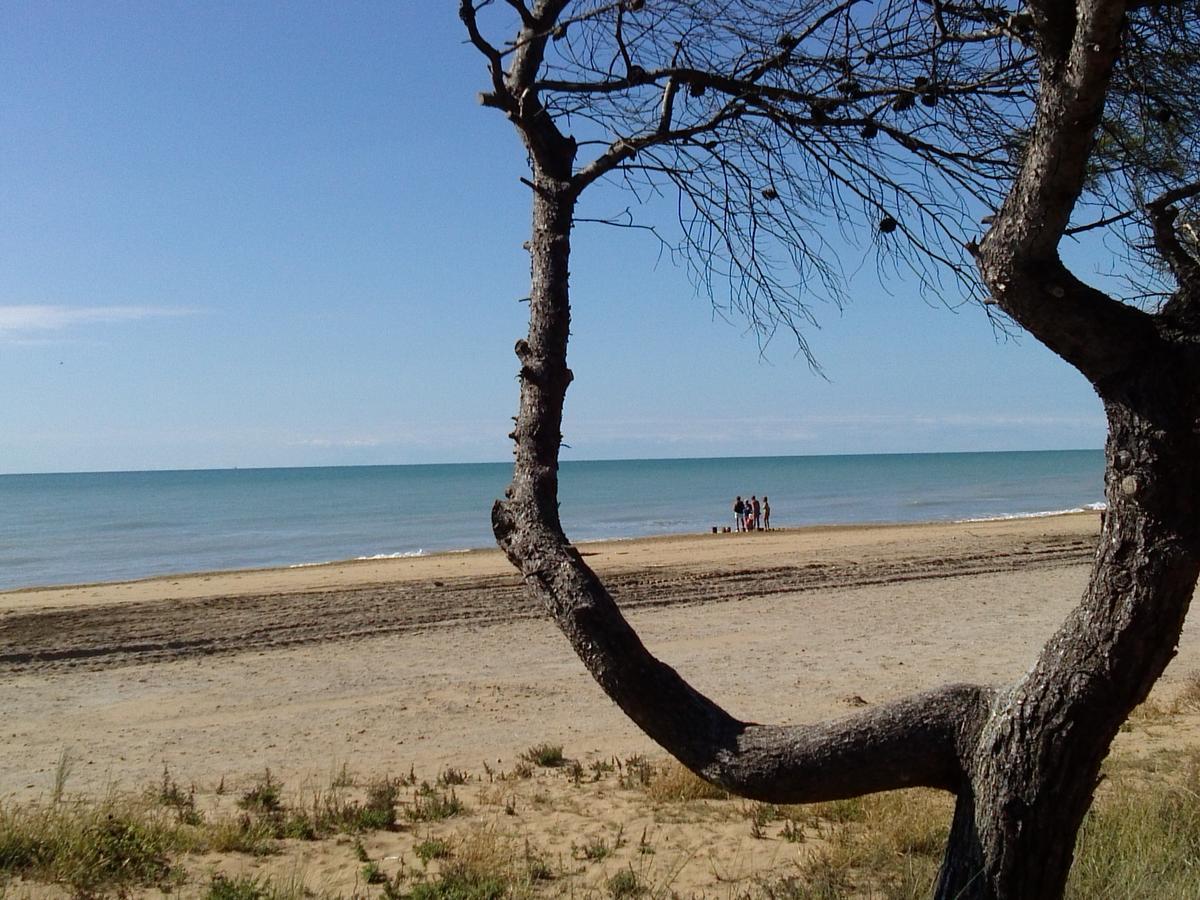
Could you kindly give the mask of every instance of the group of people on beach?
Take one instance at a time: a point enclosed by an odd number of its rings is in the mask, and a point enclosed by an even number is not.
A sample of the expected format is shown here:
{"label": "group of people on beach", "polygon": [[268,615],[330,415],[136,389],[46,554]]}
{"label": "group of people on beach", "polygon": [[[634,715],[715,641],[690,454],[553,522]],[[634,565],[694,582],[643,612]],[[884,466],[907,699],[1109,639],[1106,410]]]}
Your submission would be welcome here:
{"label": "group of people on beach", "polygon": [[769,530],[771,512],[768,498],[765,494],[760,503],[756,495],[752,495],[750,499],[744,501],[739,494],[733,504],[733,510],[735,522],[734,531],[739,532],[744,531]]}

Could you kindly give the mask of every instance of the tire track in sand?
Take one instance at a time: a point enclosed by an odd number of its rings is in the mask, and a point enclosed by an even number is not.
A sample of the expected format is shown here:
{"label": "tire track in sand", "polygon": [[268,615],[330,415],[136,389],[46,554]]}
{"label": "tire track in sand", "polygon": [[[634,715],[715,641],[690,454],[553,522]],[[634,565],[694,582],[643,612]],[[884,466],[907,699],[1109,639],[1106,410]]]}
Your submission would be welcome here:
{"label": "tire track in sand", "polygon": [[[375,584],[330,590],[167,600],[10,614],[0,619],[0,672],[6,675],[107,668],[217,654],[228,654],[440,628],[480,626],[529,618],[543,614],[513,575]],[[974,548],[967,553],[839,560],[743,569],[658,568],[604,574],[604,581],[623,609],[720,602],[837,587],[850,587],[1084,564],[1091,558],[1095,542],[1071,537],[1046,536],[1035,541]]]}

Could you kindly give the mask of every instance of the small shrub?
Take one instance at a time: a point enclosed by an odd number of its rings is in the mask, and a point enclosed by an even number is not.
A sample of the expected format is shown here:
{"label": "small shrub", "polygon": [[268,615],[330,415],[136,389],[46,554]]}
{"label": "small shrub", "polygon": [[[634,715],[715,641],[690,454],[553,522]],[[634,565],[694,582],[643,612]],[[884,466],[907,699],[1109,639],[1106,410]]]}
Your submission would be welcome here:
{"label": "small shrub", "polygon": [[399,784],[394,780],[383,778],[371,782],[368,787],[365,801],[358,815],[356,825],[362,830],[393,830],[396,825],[396,806],[399,796]]}
{"label": "small shrub", "polygon": [[242,809],[253,812],[261,813],[278,812],[282,807],[282,786],[278,781],[274,781],[268,768],[262,779],[255,783],[238,799],[237,804]]}
{"label": "small shrub", "polygon": [[579,858],[593,862],[598,862],[610,856],[614,849],[601,837],[597,836],[590,839],[585,843],[574,848]]}
{"label": "small shrub", "polygon": [[[850,868],[843,856],[834,852],[816,852],[801,867],[805,893],[781,893],[772,896],[780,898],[803,897],[815,900],[838,900],[851,894],[852,885],[849,876]],[[799,890],[801,885],[795,883],[788,885],[787,890]]]}
{"label": "small shrub", "polygon": [[654,767],[642,754],[636,754],[626,759],[620,767],[619,783],[621,787],[629,789],[645,789],[650,783],[654,774]]}
{"label": "small shrub", "polygon": [[758,891],[757,896],[764,900],[812,900],[819,895],[809,891],[798,877],[789,876],[773,880],[757,880]]}
{"label": "small shrub", "polygon": [[646,891],[638,875],[630,867],[619,871],[609,878],[606,884],[609,894],[615,900],[642,896]]}
{"label": "small shrub", "polygon": [[743,809],[743,814],[750,822],[750,829],[752,837],[758,840],[766,837],[764,826],[780,818],[780,809],[776,804],[754,803]]}
{"label": "small shrub", "polygon": [[446,863],[438,877],[413,884],[407,897],[411,900],[497,900],[516,893],[521,886],[528,884],[527,866],[522,864],[520,852],[512,845],[512,841],[499,836],[489,829],[475,829],[463,836],[456,846],[452,861]]}
{"label": "small shrub", "polygon": [[79,842],[72,848],[75,852],[60,859],[64,880],[80,893],[85,894],[104,886],[125,884],[162,885],[171,879],[173,872],[168,853],[175,847],[174,835],[160,823],[135,814],[108,813],[102,818],[98,817],[84,829]]}
{"label": "small shrub", "polygon": [[413,847],[414,853],[423,864],[428,864],[431,860],[448,858],[451,854],[451,847],[448,841],[434,837],[428,837]]}
{"label": "small shrub", "polygon": [[806,840],[806,836],[802,827],[797,825],[793,820],[789,819],[784,822],[783,828],[780,833],[780,837],[784,840],[791,843],[804,843]]}
{"label": "small shrub", "polygon": [[520,759],[532,765],[547,768],[554,768],[562,766],[566,763],[562,745],[557,745],[546,743],[542,743],[530,747],[520,755]]}
{"label": "small shrub", "polygon": [[426,786],[414,793],[412,803],[406,812],[408,819],[414,822],[426,822],[443,820],[465,812],[466,808],[452,789],[448,792],[441,792]]}
{"label": "small shrub", "polygon": [[194,806],[194,791],[186,794],[170,775],[169,770],[164,767],[161,785],[159,789],[158,800],[162,805],[174,808],[185,806]]}
{"label": "small shrub", "polygon": [[361,839],[356,837],[353,842],[352,848],[356,858],[359,862],[365,863],[370,861],[370,857]]}
{"label": "small shrub", "polygon": [[548,863],[538,854],[532,848],[527,838],[524,849],[524,855],[525,875],[530,882],[548,881],[553,879],[553,873]]}
{"label": "small shrub", "polygon": [[231,878],[220,873],[214,874],[204,895],[204,900],[268,900],[272,893],[265,878],[243,875]]}
{"label": "small shrub", "polygon": [[396,826],[396,804],[399,796],[400,780],[387,777],[370,781],[363,801],[351,801],[339,790],[315,793],[308,811],[286,808],[268,817],[277,823],[278,836],[319,839],[333,833],[356,834],[367,831],[394,830]]}
{"label": "small shrub", "polygon": [[275,832],[276,837],[298,840],[313,841],[320,839],[323,835],[317,824],[309,814],[302,810],[288,810],[286,814],[278,817]]}
{"label": "small shrub", "polygon": [[256,856],[264,856],[274,854],[278,848],[275,841],[275,830],[271,823],[254,819],[250,816],[244,814],[235,818],[228,818],[217,821],[206,829],[207,848],[216,853],[243,853]]}
{"label": "small shrub", "polygon": [[452,767],[447,767],[438,777],[437,781],[440,785],[448,787],[453,786],[459,786],[467,783],[469,777],[467,773],[463,770]]}
{"label": "small shrub", "polygon": [[434,881],[420,881],[415,883],[407,896],[408,900],[502,900],[509,891],[509,882],[500,876],[479,873],[452,867]]}

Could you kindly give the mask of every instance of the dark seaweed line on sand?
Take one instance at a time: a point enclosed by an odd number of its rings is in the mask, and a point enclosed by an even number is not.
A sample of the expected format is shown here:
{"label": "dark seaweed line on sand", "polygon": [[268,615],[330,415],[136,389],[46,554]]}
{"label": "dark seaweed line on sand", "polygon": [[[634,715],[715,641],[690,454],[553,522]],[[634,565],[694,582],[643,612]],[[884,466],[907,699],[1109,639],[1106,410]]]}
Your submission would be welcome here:
{"label": "dark seaweed line on sand", "polygon": [[[541,616],[514,575],[372,585],[335,590],[179,600],[155,600],[117,606],[13,614],[0,621],[0,672],[8,674],[109,668],[218,654],[231,654],[436,629],[485,626]],[[1076,565],[1089,561],[1094,549],[1091,540],[1044,541],[1018,551],[969,553],[951,557],[919,556],[887,561],[843,561],[731,570],[658,569],[607,575],[605,580],[623,609],[726,602],[838,587],[843,588]]]}

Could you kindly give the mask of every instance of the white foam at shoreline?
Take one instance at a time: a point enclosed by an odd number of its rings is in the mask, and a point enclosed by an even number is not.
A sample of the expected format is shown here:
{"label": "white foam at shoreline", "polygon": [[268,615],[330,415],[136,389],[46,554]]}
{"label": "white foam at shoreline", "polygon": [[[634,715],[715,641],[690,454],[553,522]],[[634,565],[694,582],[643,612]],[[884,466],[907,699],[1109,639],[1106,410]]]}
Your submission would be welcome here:
{"label": "white foam at shoreline", "polygon": [[354,557],[354,561],[364,561],[423,557],[427,555],[423,549],[418,549],[415,551],[399,552],[388,554],[379,554]]}
{"label": "white foam at shoreline", "polygon": [[1066,509],[1020,513],[961,519],[954,520],[955,523],[975,523],[1049,517],[1081,513],[1091,511],[1104,511],[1108,505],[1104,502],[1097,502],[1078,507]]}
{"label": "white foam at shoreline", "polygon": [[290,564],[286,567],[290,569],[324,566],[356,561],[374,561],[392,559],[415,558],[423,557],[428,555],[422,548],[415,551],[409,551],[386,554],[378,554],[367,556],[359,556],[348,559],[323,561],[319,562],[307,562]]}

